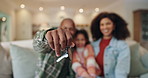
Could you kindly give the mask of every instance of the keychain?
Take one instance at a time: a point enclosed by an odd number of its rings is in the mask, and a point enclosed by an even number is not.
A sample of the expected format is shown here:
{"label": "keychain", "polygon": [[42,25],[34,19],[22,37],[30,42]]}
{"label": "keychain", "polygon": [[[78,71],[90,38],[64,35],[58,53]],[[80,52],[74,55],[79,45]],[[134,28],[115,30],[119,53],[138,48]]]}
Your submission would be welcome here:
{"label": "keychain", "polygon": [[56,60],[56,62],[60,62],[61,60],[68,57],[69,56],[68,53],[68,49],[71,47],[66,47],[65,52],[66,50],[65,54],[60,57]]}

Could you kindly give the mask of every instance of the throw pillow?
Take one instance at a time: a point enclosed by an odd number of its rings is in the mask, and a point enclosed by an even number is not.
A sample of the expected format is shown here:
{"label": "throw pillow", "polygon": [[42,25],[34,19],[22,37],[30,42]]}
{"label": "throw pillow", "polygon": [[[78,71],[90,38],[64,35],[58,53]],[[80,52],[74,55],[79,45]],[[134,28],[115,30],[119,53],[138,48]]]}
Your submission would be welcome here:
{"label": "throw pillow", "polygon": [[140,60],[139,49],[139,44],[137,43],[135,44],[130,46],[131,58],[131,64],[129,76],[132,77],[136,77],[140,76],[140,75],[145,73],[148,72],[148,70],[145,69]]}
{"label": "throw pillow", "polygon": [[141,58],[141,60],[145,68],[146,67],[148,70],[148,53],[145,53]]}
{"label": "throw pillow", "polygon": [[38,58],[38,54],[32,50],[30,49],[25,48],[14,45],[11,44],[10,48],[10,52],[12,59],[12,64],[13,74],[14,78],[34,78],[35,74],[35,69],[36,71],[37,66],[36,66]]}
{"label": "throw pillow", "polygon": [[7,53],[1,45],[0,46],[0,78],[12,78],[12,72],[11,61],[8,51]]}

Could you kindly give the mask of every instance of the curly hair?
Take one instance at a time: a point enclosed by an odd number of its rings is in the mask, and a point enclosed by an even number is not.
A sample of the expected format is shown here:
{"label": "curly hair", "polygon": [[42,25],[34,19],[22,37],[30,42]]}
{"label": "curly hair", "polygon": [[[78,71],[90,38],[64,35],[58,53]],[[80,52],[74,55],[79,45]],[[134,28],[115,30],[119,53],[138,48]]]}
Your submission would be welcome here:
{"label": "curly hair", "polygon": [[90,43],[87,31],[83,29],[79,30],[77,30],[74,36],[75,39],[79,34],[85,35],[84,36],[86,40],[86,42],[85,46]]}
{"label": "curly hair", "polygon": [[103,18],[107,18],[111,20],[113,23],[115,27],[114,32],[113,30],[112,35],[118,40],[124,40],[128,37],[130,36],[129,30],[128,30],[126,21],[121,17],[118,15],[114,13],[103,12],[101,13],[97,16],[95,17],[91,23],[91,30],[92,36],[94,41],[99,39],[100,38],[104,37],[103,36],[102,32],[100,30],[100,22]]}

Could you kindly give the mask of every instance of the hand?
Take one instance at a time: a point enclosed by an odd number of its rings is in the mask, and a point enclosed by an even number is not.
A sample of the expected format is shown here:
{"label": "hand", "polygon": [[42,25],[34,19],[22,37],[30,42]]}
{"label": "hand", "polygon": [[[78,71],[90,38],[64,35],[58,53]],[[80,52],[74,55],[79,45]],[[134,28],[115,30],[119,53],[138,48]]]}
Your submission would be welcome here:
{"label": "hand", "polygon": [[62,50],[66,48],[66,46],[72,46],[73,45],[72,42],[72,36],[69,31],[65,30],[61,29],[63,28],[59,28],[55,30],[48,31],[45,36],[47,40],[50,47],[54,50],[55,50],[56,54],[56,56],[60,56],[60,50]]}
{"label": "hand", "polygon": [[90,76],[87,72],[83,72],[80,77],[83,78],[94,78]]}

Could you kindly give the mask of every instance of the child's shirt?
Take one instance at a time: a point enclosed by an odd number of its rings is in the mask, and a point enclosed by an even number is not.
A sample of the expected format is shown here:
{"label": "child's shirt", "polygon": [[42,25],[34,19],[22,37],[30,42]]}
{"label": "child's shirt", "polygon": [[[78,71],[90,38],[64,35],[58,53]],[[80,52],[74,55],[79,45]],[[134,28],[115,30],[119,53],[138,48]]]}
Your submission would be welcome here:
{"label": "child's shirt", "polygon": [[86,74],[88,74],[92,76],[97,76],[100,72],[99,68],[95,60],[94,52],[93,47],[89,44],[90,45],[86,45],[86,47],[82,48],[78,48],[74,51],[73,56],[73,58],[72,63],[73,61],[72,67],[74,71],[75,71],[77,76],[79,77],[83,77],[84,72]]}

